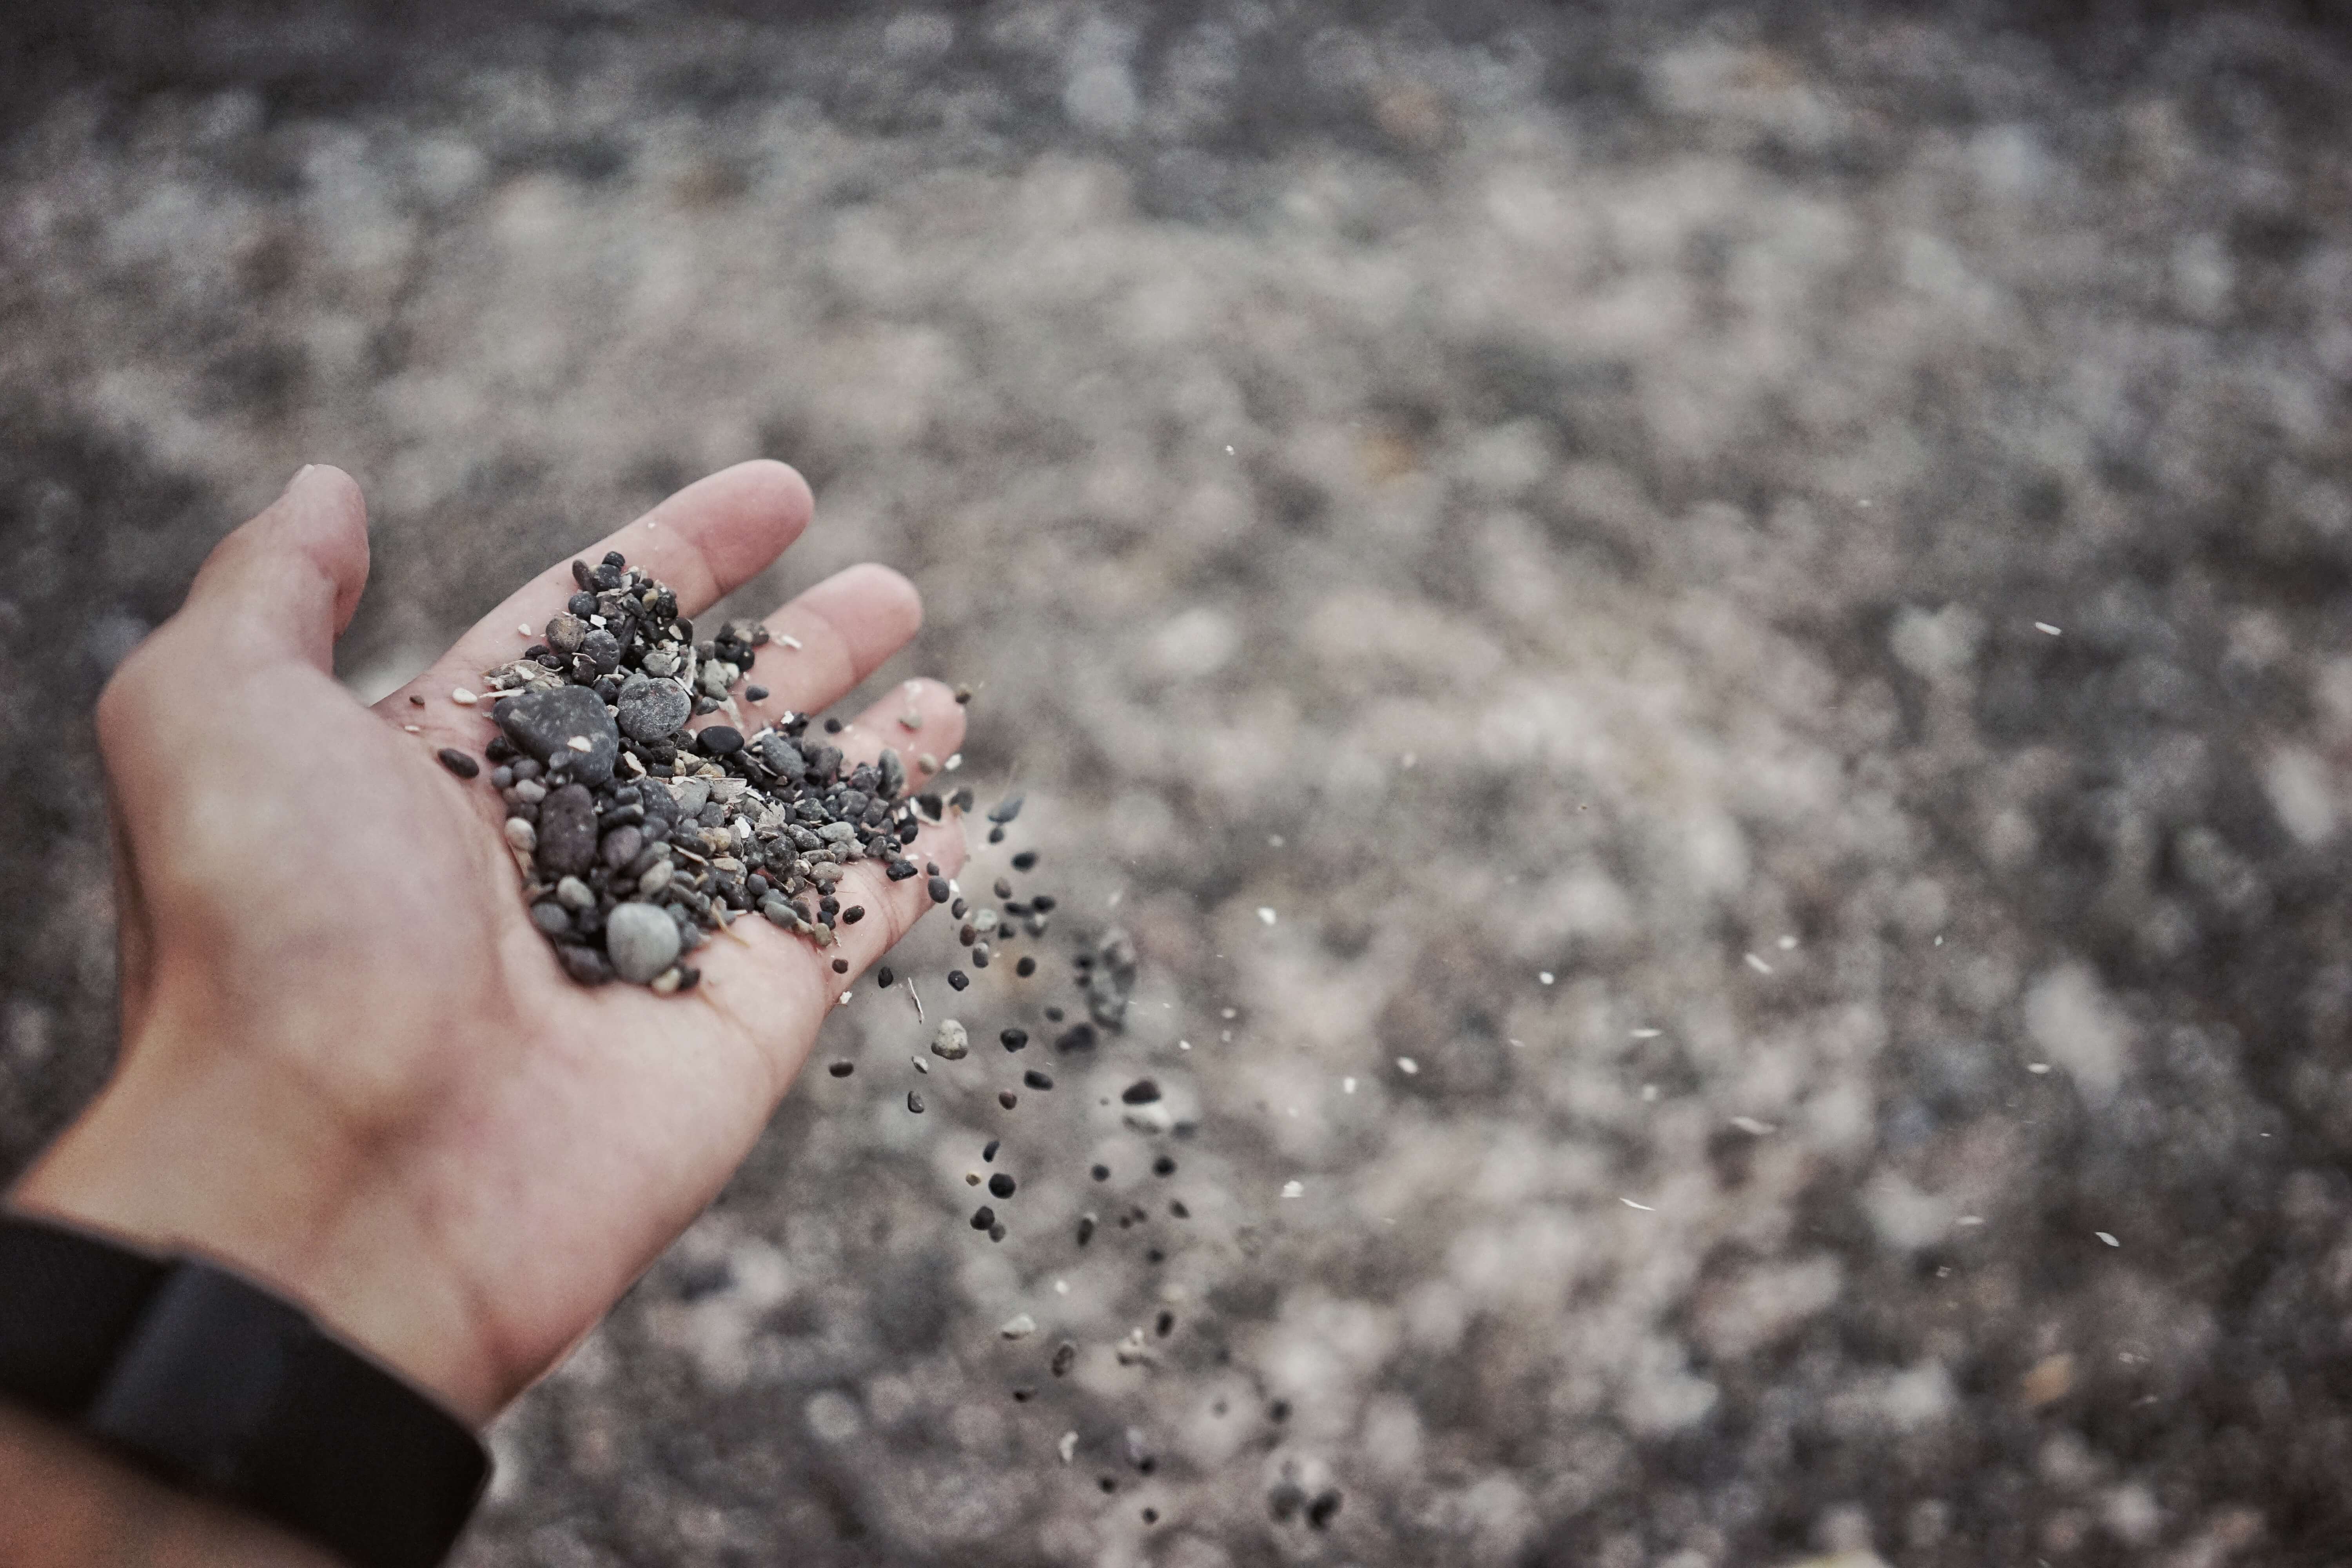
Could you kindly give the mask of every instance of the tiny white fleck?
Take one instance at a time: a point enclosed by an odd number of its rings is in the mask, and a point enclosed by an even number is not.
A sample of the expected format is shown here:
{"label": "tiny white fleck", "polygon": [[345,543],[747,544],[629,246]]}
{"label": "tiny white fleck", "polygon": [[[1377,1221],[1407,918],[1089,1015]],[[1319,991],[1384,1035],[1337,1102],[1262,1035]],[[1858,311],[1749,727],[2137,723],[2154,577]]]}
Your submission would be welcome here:
{"label": "tiny white fleck", "polygon": [[1511,1047],[1524,1048],[1524,1042],[1518,1038],[1513,1037],[1508,1037],[1507,1042]]}
{"label": "tiny white fleck", "polygon": [[1124,889],[1118,889],[1112,892],[1108,897],[1106,902],[1106,908],[1116,909],[1123,900]]}
{"label": "tiny white fleck", "polygon": [[1229,1021],[1237,1017],[1237,1009],[1228,1007],[1221,1010],[1221,1017]]}
{"label": "tiny white fleck", "polygon": [[587,736],[575,735],[567,739],[565,744],[568,749],[580,753],[587,753],[593,749],[593,743]]}
{"label": "tiny white fleck", "polygon": [[1233,1037],[1233,1031],[1229,1030],[1221,1031],[1221,1042],[1230,1043]]}
{"label": "tiny white fleck", "polygon": [[1798,938],[1790,934],[1784,934],[1778,939],[1777,944],[1780,951],[1786,952],[1792,951],[1799,945]]}
{"label": "tiny white fleck", "polygon": [[1730,1125],[1754,1136],[1762,1136],[1769,1134],[1777,1131],[1776,1125],[1750,1117],[1739,1116],[1731,1119]]}
{"label": "tiny white fleck", "polygon": [[1630,1036],[1635,1039],[1649,1039],[1658,1037],[1663,1031],[1654,1028],[1644,1027],[1633,1029]]}
{"label": "tiny white fleck", "polygon": [[1224,448],[1227,455],[1234,455],[1235,450],[1234,447],[1231,445],[1227,445]]}
{"label": "tiny white fleck", "polygon": [[527,623],[518,623],[518,632],[524,636],[529,637],[533,635],[533,628]]}
{"label": "tiny white fleck", "polygon": [[1751,952],[1745,955],[1745,963],[1754,971],[1762,974],[1771,974],[1773,971],[1769,963],[1758,954]]}
{"label": "tiny white fleck", "polygon": [[1069,1286],[1066,1279],[1057,1279],[1054,1284],[1055,1292],[1058,1295],[1066,1296],[1069,1292]]}
{"label": "tiny white fleck", "polygon": [[407,733],[421,733],[421,727],[414,724],[406,724],[402,727]]}
{"label": "tiny white fleck", "polygon": [[1555,983],[1555,974],[1549,971],[1538,972],[1538,977],[1540,984],[1549,986]]}
{"label": "tiny white fleck", "polygon": [[1356,1090],[1357,1080],[1353,1076],[1343,1078],[1341,1086],[1344,1094],[1352,1095]]}
{"label": "tiny white fleck", "polygon": [[1960,1226],[1981,1226],[1986,1222],[1980,1215],[1969,1215],[1960,1216],[1955,1223]]}
{"label": "tiny white fleck", "polygon": [[2051,1066],[2047,1063],[2035,1062],[2027,1064],[2027,1070],[2031,1073],[2038,1075],[2045,1075],[2051,1071]]}
{"label": "tiny white fleck", "polygon": [[1184,1051],[1189,1051],[1192,1049],[1192,1043],[1187,1039],[1180,1039],[1178,1043],[1178,1049]]}
{"label": "tiny white fleck", "polygon": [[1079,1435],[1076,1430],[1065,1432],[1057,1445],[1057,1449],[1062,1464],[1067,1465],[1073,1462]]}
{"label": "tiny white fleck", "polygon": [[804,645],[797,638],[788,634],[776,634],[773,640],[789,649],[796,651],[801,650]]}
{"label": "tiny white fleck", "polygon": [[1417,764],[1417,752],[1408,752],[1402,754],[1400,764],[1405,769],[1410,770],[1414,768]]}
{"label": "tiny white fleck", "polygon": [[839,1003],[845,1005],[848,1005],[852,998],[852,992],[845,990],[839,994]]}
{"label": "tiny white fleck", "polygon": [[1292,1119],[1297,1119],[1300,1115],[1299,1108],[1296,1106],[1286,1107],[1286,1116]]}
{"label": "tiny white fleck", "polygon": [[1641,1098],[1646,1104],[1657,1101],[1660,1092],[1657,1085],[1652,1083],[1642,1086]]}
{"label": "tiny white fleck", "polygon": [[1643,1212],[1656,1212],[1653,1207],[1637,1203],[1632,1199],[1621,1196],[1620,1202],[1631,1208]]}
{"label": "tiny white fleck", "polygon": [[1277,917],[1276,910],[1269,907],[1259,907],[1256,910],[1257,917],[1265,925],[1272,926],[1276,923]]}
{"label": "tiny white fleck", "polygon": [[475,706],[479,699],[474,692],[463,688],[454,688],[451,692],[451,700],[461,706]]}
{"label": "tiny white fleck", "polygon": [[1276,834],[1268,836],[1267,841],[1269,846],[1275,847],[1283,847],[1286,842],[1283,836]]}
{"label": "tiny white fleck", "polygon": [[1302,1182],[1294,1179],[1285,1183],[1281,1191],[1281,1195],[1286,1198],[1296,1198],[1303,1195],[1304,1189]]}
{"label": "tiny white fleck", "polygon": [[1941,934],[1937,934],[1934,940],[1934,945],[1940,946],[1944,944],[1945,937]]}
{"label": "tiny white fleck", "polygon": [[962,757],[961,752],[950,754],[944,764],[944,771],[952,773],[959,770],[962,763]]}
{"label": "tiny white fleck", "polygon": [[2111,1247],[2119,1247],[2120,1242],[2114,1235],[2103,1231],[2094,1232],[2098,1239]]}
{"label": "tiny white fleck", "polygon": [[601,627],[606,626],[606,618],[601,614],[592,613],[588,618],[592,625]]}
{"label": "tiny white fleck", "polygon": [[2048,636],[2056,637],[2063,635],[2061,629],[2057,626],[2045,622],[2036,621],[2033,625],[2035,629]]}
{"label": "tiny white fleck", "polygon": [[1411,1057],[1398,1057],[1395,1061],[1399,1070],[1407,1076],[1417,1075],[1419,1068],[1417,1061]]}

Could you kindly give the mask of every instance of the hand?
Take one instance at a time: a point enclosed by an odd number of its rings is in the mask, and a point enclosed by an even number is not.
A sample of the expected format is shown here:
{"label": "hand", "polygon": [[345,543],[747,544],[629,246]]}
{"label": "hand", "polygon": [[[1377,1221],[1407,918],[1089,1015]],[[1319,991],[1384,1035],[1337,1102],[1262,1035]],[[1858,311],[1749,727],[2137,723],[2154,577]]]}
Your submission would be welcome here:
{"label": "hand", "polygon": [[[717,1192],[793,1080],[830,1006],[929,904],[922,878],[894,883],[860,861],[839,896],[869,910],[825,953],[754,918],[698,951],[700,984],[679,996],[572,984],[527,918],[494,790],[453,777],[434,757],[445,746],[478,755],[494,731],[488,710],[450,697],[520,653],[575,590],[567,562],[557,563],[468,631],[427,673],[368,710],[332,679],[331,648],[359,600],[369,561],[362,501],[348,476],[316,466],[212,553],[182,610],[128,658],[100,700],[99,731],[111,788],[122,953],[122,1054],[105,1091],[23,1180],[10,1201],[158,1244],[206,1252],[272,1284],[479,1423],[560,1357]],[[694,616],[770,563],[809,522],[812,500],[801,477],[782,464],[751,462],[691,485],[603,543],[677,590],[682,615]],[[820,583],[778,612],[751,681],[769,689],[764,712],[822,710],[906,644],[921,620],[916,591],[894,572],[866,564]],[[919,750],[945,758],[961,742],[962,711],[937,682],[908,686],[834,740],[855,759],[875,758],[910,706],[920,712]],[[912,856],[954,874],[964,848],[954,822],[927,830]]]}

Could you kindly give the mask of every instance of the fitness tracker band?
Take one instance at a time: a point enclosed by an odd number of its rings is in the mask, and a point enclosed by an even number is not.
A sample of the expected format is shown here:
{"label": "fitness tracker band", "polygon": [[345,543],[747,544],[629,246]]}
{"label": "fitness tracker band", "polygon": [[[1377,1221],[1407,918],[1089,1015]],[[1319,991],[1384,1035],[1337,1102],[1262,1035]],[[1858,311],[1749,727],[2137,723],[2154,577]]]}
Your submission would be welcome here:
{"label": "fitness tracker band", "polygon": [[89,1436],[175,1482],[239,1505],[332,1550],[359,1568],[431,1568],[444,1557],[477,1502],[490,1470],[487,1451],[462,1421],[291,1304],[223,1267],[196,1258],[158,1256],[67,1223],[0,1210],[0,1395]]}

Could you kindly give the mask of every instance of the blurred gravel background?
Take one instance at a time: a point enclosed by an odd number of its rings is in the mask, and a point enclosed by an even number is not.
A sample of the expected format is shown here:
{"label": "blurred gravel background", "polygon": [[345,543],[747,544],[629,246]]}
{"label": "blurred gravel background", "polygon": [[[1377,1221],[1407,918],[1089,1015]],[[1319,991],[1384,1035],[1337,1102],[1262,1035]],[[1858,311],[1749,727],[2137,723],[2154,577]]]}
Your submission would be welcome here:
{"label": "blurred gravel background", "polygon": [[[376,578],[344,658],[363,694],[388,688],[524,574],[713,466],[772,454],[810,474],[821,525],[737,612],[866,555],[908,569],[930,603],[915,668],[984,685],[964,774],[991,800],[1016,767],[1061,922],[1039,983],[992,971],[958,1009],[979,1026],[1031,1022],[1072,941],[1121,921],[1145,955],[1131,1029],[1013,1118],[933,1076],[919,1122],[898,1106],[912,1016],[853,1006],[828,1043],[867,1070],[803,1085],[724,1201],[496,1436],[505,1470],[465,1564],[1643,1564],[2314,1563],[2352,1562],[2352,47],[2326,8],[1174,4],[346,5],[257,2],[0,17],[0,1170],[16,1169],[97,1084],[110,1050],[111,931],[89,700],[220,534],[313,458],[356,473],[375,517]],[[1099,1098],[1148,1065],[1198,1128],[1164,1181]],[[1024,1191],[1001,1248],[962,1226],[976,1143],[1002,1122]],[[1156,1217],[1073,1251],[1074,1216],[1130,1201]],[[1328,1531],[1275,1516],[1286,1485],[1346,1495]],[[1120,1366],[1111,1347],[1167,1309],[1157,1368]],[[1041,1375],[1062,1336],[1087,1347],[1070,1380]]]}

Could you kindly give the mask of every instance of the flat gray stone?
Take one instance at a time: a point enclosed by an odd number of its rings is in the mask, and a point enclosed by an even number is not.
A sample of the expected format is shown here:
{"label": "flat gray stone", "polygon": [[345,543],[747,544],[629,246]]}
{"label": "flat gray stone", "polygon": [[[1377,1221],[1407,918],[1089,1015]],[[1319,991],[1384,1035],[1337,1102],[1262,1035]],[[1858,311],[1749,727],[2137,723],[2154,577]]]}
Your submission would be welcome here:
{"label": "flat gray stone", "polygon": [[[567,766],[572,780],[593,785],[610,778],[618,755],[618,732],[605,705],[592,688],[565,685],[550,690],[527,692],[500,700],[495,710],[497,721],[511,742],[543,763]],[[587,750],[580,751],[568,743],[576,737],[587,741]]]}
{"label": "flat gray stone", "polygon": [[616,973],[623,979],[639,984],[648,984],[676,962],[681,950],[681,937],[674,919],[663,910],[652,904],[632,901],[618,904],[605,919],[605,951]]}

